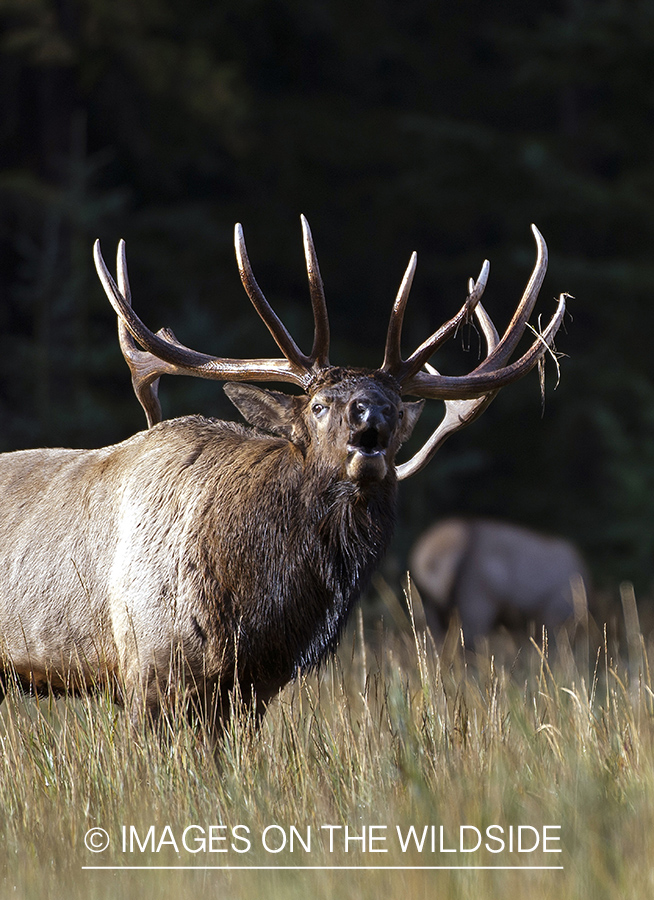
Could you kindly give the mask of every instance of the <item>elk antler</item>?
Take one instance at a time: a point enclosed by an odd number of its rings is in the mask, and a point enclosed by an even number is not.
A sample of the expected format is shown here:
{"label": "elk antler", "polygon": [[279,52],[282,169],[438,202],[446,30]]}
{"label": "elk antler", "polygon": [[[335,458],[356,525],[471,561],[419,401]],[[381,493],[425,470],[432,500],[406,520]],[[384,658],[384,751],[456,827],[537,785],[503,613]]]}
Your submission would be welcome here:
{"label": "elk antler", "polygon": [[294,383],[306,390],[318,370],[328,366],[329,326],[323,287],[312,237],[308,223],[302,215],[303,238],[314,318],[314,340],[311,355],[304,355],[269,304],[255,280],[247,253],[241,225],[235,225],[235,249],[242,282],[255,308],[267,326],[285,358],[269,359],[228,359],[203,354],[186,347],[177,340],[170,329],[162,328],[155,335],[132,310],[124,241],[119,242],[117,256],[118,287],[108,270],[101,253],[99,241],[94,244],[95,266],[108,298],[117,314],[120,346],[131,371],[134,390],[146,413],[149,428],[161,420],[161,409],[158,398],[158,384],[161,374],[192,375],[224,381],[278,381]]}
{"label": "elk antler", "polygon": [[[489,275],[489,262],[485,261],[476,283],[470,280],[468,298],[459,312],[428,339],[406,361],[401,358],[400,347],[402,321],[416,261],[413,254],[396,300],[388,327],[385,358],[381,370],[397,377],[404,394],[445,400],[445,415],[441,423],[423,446],[409,461],[396,467],[398,479],[403,479],[422,469],[445,440],[453,433],[473,421],[488,406],[500,388],[520,378],[533,368],[551,347],[564,315],[566,295],[560,294],[557,308],[546,328],[536,339],[527,352],[511,365],[507,364],[523,333],[538,296],[547,268],[547,246],[536,226],[531,225],[537,246],[537,261],[520,302],[501,340],[492,322],[479,302]],[[426,363],[429,356],[467,320],[473,310],[479,322],[487,344],[487,356],[469,375],[457,377],[444,376]],[[419,371],[424,364],[427,372]]]}
{"label": "elk antler", "polygon": [[[394,376],[403,394],[446,400],[445,418],[420,451],[410,460],[397,468],[398,477],[405,478],[422,468],[448,436],[478,416],[502,387],[520,378],[533,368],[552,344],[565,312],[565,294],[560,296],[557,308],[549,323],[525,354],[512,364],[508,362],[522,335],[534,306],[547,269],[547,248],[540,232],[532,225],[537,247],[537,261],[522,298],[501,340],[479,301],[487,284],[490,266],[485,260],[476,283],[470,280],[468,297],[458,313],[429,337],[405,361],[401,355],[401,336],[404,314],[417,263],[417,255],[413,253],[403,279],[389,322],[383,363],[379,371]],[[158,381],[162,374],[180,374],[227,381],[280,381],[294,383],[306,391],[317,373],[328,366],[329,326],[323,286],[311,233],[306,218],[301,216],[303,238],[314,320],[314,339],[311,355],[303,354],[288,331],[270,306],[254,277],[246,249],[241,224],[235,225],[235,248],[242,282],[251,301],[284,355],[283,359],[232,359],[216,357],[194,351],[182,345],[168,328],[152,333],[133,312],[126,265],[124,240],[119,242],[117,261],[118,288],[107,269],[97,240],[93,249],[97,270],[108,297],[118,316],[120,345],[131,371],[135,391],[146,412],[149,426],[161,420],[161,411],[158,399]],[[453,377],[442,375],[426,363],[433,353],[474,315],[479,322],[487,344],[487,356],[469,375]]]}
{"label": "elk antler", "polygon": [[547,269],[547,249],[544,239],[536,227],[531,225],[537,246],[537,261],[520,303],[504,335],[495,348],[474,371],[464,376],[447,376],[419,371],[435,349],[454,333],[461,323],[468,319],[485,288],[489,267],[486,262],[464,305],[457,315],[437,331],[406,360],[402,360],[399,349],[401,326],[408,288],[406,274],[391,316],[388,330],[386,355],[381,370],[393,375],[401,384],[403,393],[427,398],[444,399],[469,399],[500,388],[520,378],[534,366],[551,345],[565,313],[565,295],[560,296],[557,308],[546,328],[522,357],[511,365],[506,365],[522,335],[534,306]]}

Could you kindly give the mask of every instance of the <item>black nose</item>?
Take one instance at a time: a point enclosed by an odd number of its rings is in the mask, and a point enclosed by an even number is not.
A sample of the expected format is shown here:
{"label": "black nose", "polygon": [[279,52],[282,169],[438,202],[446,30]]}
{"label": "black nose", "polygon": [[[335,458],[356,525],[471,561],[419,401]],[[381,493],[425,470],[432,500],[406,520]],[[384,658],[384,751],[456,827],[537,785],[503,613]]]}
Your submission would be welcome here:
{"label": "black nose", "polygon": [[350,421],[353,426],[358,427],[362,426],[379,427],[388,424],[391,409],[389,404],[379,404],[371,401],[360,399],[356,399],[351,401],[349,409]]}

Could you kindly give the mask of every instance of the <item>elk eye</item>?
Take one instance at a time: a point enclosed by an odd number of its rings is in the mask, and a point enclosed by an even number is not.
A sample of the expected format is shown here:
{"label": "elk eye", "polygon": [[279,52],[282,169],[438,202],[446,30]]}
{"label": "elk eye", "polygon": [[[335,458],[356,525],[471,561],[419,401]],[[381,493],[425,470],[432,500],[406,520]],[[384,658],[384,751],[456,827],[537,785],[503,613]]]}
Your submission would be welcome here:
{"label": "elk eye", "polygon": [[400,409],[398,413],[398,418],[401,420],[404,416],[404,410],[402,409]]}
{"label": "elk eye", "polygon": [[314,403],[312,406],[312,411],[314,415],[318,418],[322,416],[326,412],[327,407],[322,404],[318,403]]}

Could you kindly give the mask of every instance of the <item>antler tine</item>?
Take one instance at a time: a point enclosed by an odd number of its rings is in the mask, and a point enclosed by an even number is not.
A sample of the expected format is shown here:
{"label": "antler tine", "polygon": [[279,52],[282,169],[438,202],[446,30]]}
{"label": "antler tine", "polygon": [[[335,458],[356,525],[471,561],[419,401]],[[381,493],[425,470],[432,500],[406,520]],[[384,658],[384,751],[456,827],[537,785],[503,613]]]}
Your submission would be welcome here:
{"label": "antler tine", "polygon": [[243,232],[242,225],[238,222],[235,227],[235,246],[237,261],[242,282],[247,294],[256,310],[268,328],[279,348],[292,365],[306,371],[312,367],[313,360],[303,354],[287,330],[266,299],[254,276],[247,252]]}
{"label": "antler tine", "polygon": [[486,344],[486,359],[494,351],[499,342],[499,335],[490,317],[481,303],[479,302],[475,309],[475,314],[483,333]]}
{"label": "antler tine", "polygon": [[485,259],[476,282],[470,279],[469,284],[469,294],[459,312],[422,344],[417,349],[403,364],[401,380],[410,378],[422,368],[443,343],[453,336],[461,325],[469,321],[486,287],[490,271],[490,262]]}
{"label": "antler tine", "polygon": [[387,333],[384,360],[380,371],[396,374],[401,371],[403,363],[401,356],[401,337],[404,314],[415,273],[417,264],[417,254],[414,250],[411,257],[400,286],[397,297],[392,310]]}
{"label": "antler tine", "polygon": [[[461,428],[469,424],[483,412],[499,391],[495,390],[476,398],[465,400],[454,399],[445,401],[445,413],[442,421],[418,452],[406,462],[395,467],[398,480],[402,480],[416,473],[426,466],[437,451],[448,437]],[[486,341],[486,358],[494,350],[499,341],[499,336],[492,321],[481,304],[479,302],[474,311]],[[426,362],[425,367],[430,375],[439,375],[439,372]],[[472,294],[474,286],[471,279],[470,292]]]}
{"label": "antler tine", "polygon": [[328,357],[330,338],[329,322],[323,284],[311,231],[307,219],[301,214],[301,219],[305,257],[314,319],[314,340],[311,355],[311,359],[318,367],[323,368],[329,365]]}
{"label": "antler tine", "polygon": [[456,332],[462,323],[468,321],[485,289],[490,269],[490,263],[485,260],[476,283],[470,278],[469,287],[469,294],[459,312],[421,344],[407,360],[402,360],[400,347],[402,323],[409,291],[414,275],[417,257],[414,253],[407,269],[391,315],[387,336],[385,358],[381,370],[393,375],[401,382],[411,378],[422,368],[437,349]]}
{"label": "antler tine", "polygon": [[[119,342],[121,350],[130,370],[133,388],[136,395],[145,412],[149,428],[161,421],[162,413],[158,395],[159,376],[170,372],[174,367],[158,359],[147,351],[141,350],[128,330],[120,316],[117,316]],[[118,245],[117,258],[117,270],[118,288],[126,303],[131,307],[131,293],[127,270],[125,243],[121,238]]]}
{"label": "antler tine", "polygon": [[531,227],[537,246],[537,260],[520,302],[500,342],[493,352],[475,371],[481,373],[503,365],[507,362],[518,344],[538,297],[548,267],[548,252],[546,243],[542,235],[536,226],[532,223]]}

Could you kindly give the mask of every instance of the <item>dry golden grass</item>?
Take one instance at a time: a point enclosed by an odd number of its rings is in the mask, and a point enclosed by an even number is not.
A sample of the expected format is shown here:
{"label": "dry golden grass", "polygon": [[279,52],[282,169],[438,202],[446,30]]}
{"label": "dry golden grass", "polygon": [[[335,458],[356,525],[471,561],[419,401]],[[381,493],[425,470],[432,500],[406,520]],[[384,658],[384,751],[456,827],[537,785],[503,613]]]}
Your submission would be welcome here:
{"label": "dry golden grass", "polygon": [[[649,664],[652,649],[641,632],[633,595],[624,588],[622,642],[580,618],[576,638],[526,644],[517,656],[507,645],[473,655],[451,636],[438,651],[418,621],[402,633],[374,628],[364,642],[362,620],[344,640],[339,659],[319,674],[292,684],[272,706],[259,733],[239,718],[216,753],[182,718],[171,719],[163,738],[146,731],[135,740],[122,713],[106,698],[35,701],[11,694],[0,709],[0,896],[26,898],[204,897],[254,898],[464,897],[599,898],[647,898],[654,892],[654,702]],[[84,844],[92,828],[104,828],[111,842],[107,850],[94,854]],[[440,826],[445,849],[455,849],[464,825],[465,846],[474,846],[477,828],[484,839],[476,852],[440,852]],[[397,826],[404,840],[411,825],[425,842],[402,851]],[[485,831],[494,824],[504,829],[505,850],[492,854],[499,846]],[[518,826],[526,843],[540,837],[537,851],[517,852]],[[542,852],[543,827],[561,839],[548,845],[563,852]],[[203,849],[200,840],[213,827],[214,846]],[[513,826],[514,848],[509,852],[508,831]]]}

